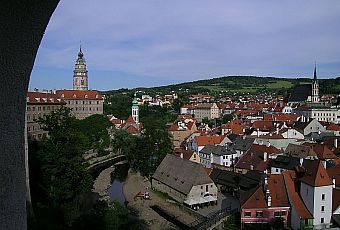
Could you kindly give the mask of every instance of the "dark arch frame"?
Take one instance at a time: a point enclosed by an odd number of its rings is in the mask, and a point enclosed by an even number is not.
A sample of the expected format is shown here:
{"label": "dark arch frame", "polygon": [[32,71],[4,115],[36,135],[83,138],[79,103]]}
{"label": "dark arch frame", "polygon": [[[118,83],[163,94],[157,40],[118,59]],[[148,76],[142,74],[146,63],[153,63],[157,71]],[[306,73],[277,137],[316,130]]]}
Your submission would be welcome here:
{"label": "dark arch frame", "polygon": [[12,230],[23,229],[27,229],[25,171],[24,146],[25,113],[26,103],[26,94],[30,76],[38,49],[44,33],[51,16],[58,4],[60,0],[0,0],[0,109],[0,212],[0,229]]}

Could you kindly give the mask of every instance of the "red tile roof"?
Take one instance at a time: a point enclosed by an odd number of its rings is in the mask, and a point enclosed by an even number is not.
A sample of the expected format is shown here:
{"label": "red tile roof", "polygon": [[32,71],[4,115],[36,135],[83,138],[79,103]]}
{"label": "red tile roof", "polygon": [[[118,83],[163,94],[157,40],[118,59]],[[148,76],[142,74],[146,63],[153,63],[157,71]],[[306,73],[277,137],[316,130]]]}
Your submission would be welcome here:
{"label": "red tile roof", "polygon": [[26,97],[27,104],[66,104],[66,102],[60,98],[55,94],[51,93],[33,92],[27,92]]}
{"label": "red tile roof", "polygon": [[326,127],[326,130],[336,131],[340,131],[340,125],[339,125],[332,123],[330,124]]}
{"label": "red tile roof", "polygon": [[309,146],[310,146],[317,155],[318,158],[321,159],[336,159],[337,157],[326,145],[322,144],[308,143],[307,142],[302,145]]}
{"label": "red tile roof", "polygon": [[103,97],[98,91],[94,90],[57,90],[56,92],[57,96],[63,99],[74,100],[102,100],[103,98]]}
{"label": "red tile roof", "polygon": [[286,187],[287,192],[289,195],[291,205],[294,207],[300,219],[312,219],[313,217],[311,213],[309,212],[301,198],[298,192],[297,193],[298,189],[295,186],[296,174],[292,171],[287,170],[282,172],[284,179]]}
{"label": "red tile roof", "polygon": [[200,146],[204,146],[209,144],[211,145],[215,145],[220,144],[225,137],[226,136],[196,136],[195,139],[199,147]]}
{"label": "red tile roof", "polygon": [[220,128],[225,129],[230,129],[230,133],[237,134],[237,135],[245,133],[244,132],[244,131],[247,127],[247,125],[243,124],[240,120],[236,119],[238,120],[234,120],[227,123],[221,126],[223,127]]}
{"label": "red tile roof", "polygon": [[258,120],[260,121],[256,121],[252,124],[252,128],[261,130],[262,131],[270,131],[274,129],[274,126],[272,121],[262,121]]}
{"label": "red tile roof", "polygon": [[260,186],[255,189],[256,190],[250,190],[246,192],[241,192],[240,195],[240,204],[242,209],[264,208],[267,208],[267,204],[265,198],[262,186]]}
{"label": "red tile roof", "polygon": [[308,165],[304,162],[303,166],[306,168],[306,172],[304,176],[300,179],[303,183],[310,185],[314,187],[318,187],[332,185],[332,181],[328,175],[325,168],[320,160],[316,160],[312,161],[309,161]]}
{"label": "red tile roof", "polygon": [[284,179],[282,174],[269,174],[268,184],[269,192],[270,190],[270,195],[272,199],[272,203],[271,206],[274,207],[289,207],[290,205],[288,199],[287,193],[285,187]]}

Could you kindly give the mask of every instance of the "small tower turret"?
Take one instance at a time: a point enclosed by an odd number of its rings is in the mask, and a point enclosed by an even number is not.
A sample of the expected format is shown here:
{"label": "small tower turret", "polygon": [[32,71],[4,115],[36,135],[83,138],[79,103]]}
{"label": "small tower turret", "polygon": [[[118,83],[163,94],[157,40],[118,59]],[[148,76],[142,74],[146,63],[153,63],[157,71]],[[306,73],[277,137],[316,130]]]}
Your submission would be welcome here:
{"label": "small tower turret", "polygon": [[139,125],[139,108],[136,94],[135,92],[134,97],[132,103],[132,117],[137,125],[138,123]]}
{"label": "small tower turret", "polygon": [[73,78],[73,89],[76,90],[88,90],[88,72],[86,68],[86,62],[80,45],[80,49],[78,53],[78,57],[76,61],[75,66]]}

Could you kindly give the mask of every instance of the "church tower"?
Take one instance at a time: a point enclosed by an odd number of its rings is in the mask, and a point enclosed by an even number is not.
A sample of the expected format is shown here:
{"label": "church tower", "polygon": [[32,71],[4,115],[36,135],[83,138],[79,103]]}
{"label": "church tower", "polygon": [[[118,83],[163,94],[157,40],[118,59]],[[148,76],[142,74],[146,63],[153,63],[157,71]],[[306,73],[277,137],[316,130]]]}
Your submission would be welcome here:
{"label": "church tower", "polygon": [[73,78],[73,89],[76,90],[88,90],[88,72],[86,69],[86,64],[84,56],[80,45],[80,51],[79,49],[78,57],[75,64],[75,68]]}
{"label": "church tower", "polygon": [[137,99],[136,94],[135,92],[134,97],[134,98],[132,102],[132,117],[135,123],[135,124],[139,124],[139,108]]}
{"label": "church tower", "polygon": [[315,103],[316,103],[320,101],[319,96],[319,84],[317,79],[316,70],[316,65],[315,63],[314,74],[312,84],[312,102]]}

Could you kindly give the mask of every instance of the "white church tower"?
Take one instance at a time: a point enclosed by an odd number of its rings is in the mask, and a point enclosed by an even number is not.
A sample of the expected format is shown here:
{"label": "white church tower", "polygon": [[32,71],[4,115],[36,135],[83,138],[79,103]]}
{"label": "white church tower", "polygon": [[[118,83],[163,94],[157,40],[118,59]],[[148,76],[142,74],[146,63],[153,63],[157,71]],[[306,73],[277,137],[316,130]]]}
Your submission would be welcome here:
{"label": "white church tower", "polygon": [[136,94],[135,92],[134,97],[132,103],[132,117],[135,123],[138,124],[139,124],[139,108],[137,99]]}

